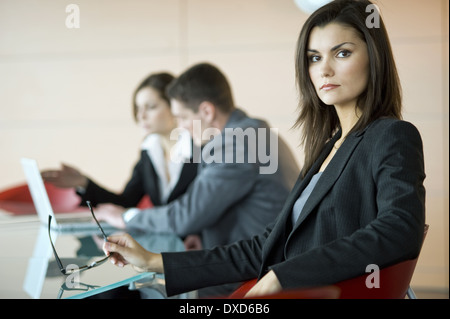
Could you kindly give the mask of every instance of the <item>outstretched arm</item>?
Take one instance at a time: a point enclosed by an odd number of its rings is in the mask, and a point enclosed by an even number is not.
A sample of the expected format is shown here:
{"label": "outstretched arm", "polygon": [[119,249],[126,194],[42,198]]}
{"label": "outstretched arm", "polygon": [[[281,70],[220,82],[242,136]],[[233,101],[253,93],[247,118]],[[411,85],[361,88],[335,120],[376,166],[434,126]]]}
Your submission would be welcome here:
{"label": "outstretched arm", "polygon": [[42,171],[41,174],[44,181],[51,183],[57,187],[64,188],[72,188],[81,187],[85,188],[88,183],[87,177],[82,174],[79,170],[66,164],[62,164],[61,169],[51,169]]}

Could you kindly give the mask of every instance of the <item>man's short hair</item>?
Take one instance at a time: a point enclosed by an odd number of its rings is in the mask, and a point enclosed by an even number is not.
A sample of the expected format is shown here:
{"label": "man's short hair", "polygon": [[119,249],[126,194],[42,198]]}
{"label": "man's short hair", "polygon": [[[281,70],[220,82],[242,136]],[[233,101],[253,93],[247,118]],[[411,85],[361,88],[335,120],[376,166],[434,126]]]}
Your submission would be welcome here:
{"label": "man's short hair", "polygon": [[225,113],[231,112],[234,107],[234,103],[230,85],[224,74],[216,67],[207,63],[200,63],[191,67],[184,72],[177,78],[171,82],[167,88],[166,92],[169,98],[177,100],[185,104],[185,106],[197,113],[199,106],[202,102],[207,101],[215,105],[221,111]]}

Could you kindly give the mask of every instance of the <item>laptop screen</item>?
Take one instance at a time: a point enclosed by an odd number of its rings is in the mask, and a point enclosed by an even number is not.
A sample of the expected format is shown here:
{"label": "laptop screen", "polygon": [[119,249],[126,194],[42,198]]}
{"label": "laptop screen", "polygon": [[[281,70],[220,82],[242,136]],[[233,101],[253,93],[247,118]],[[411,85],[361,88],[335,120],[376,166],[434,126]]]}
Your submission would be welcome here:
{"label": "laptop screen", "polygon": [[48,216],[51,215],[52,217],[52,227],[56,227],[56,221],[52,207],[46,191],[45,186],[40,173],[36,160],[27,158],[21,158],[21,162],[26,178],[29,189],[39,218],[42,223],[47,224],[48,222]]}

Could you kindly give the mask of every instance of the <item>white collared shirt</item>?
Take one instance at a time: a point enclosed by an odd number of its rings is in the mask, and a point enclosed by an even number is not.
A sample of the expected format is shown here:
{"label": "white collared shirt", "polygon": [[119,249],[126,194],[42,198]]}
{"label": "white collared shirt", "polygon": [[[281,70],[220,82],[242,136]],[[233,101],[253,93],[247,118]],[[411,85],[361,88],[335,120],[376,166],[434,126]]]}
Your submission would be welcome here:
{"label": "white collared shirt", "polygon": [[[161,203],[166,204],[169,197],[176,185],[180,177],[184,163],[189,162],[192,155],[192,148],[190,134],[186,132],[181,132],[176,143],[170,151],[170,161],[166,162],[161,142],[161,137],[157,134],[151,134],[146,137],[141,145],[141,150],[146,150],[158,177],[158,184]],[[137,208],[129,208],[123,215],[125,222],[129,221],[141,211]],[[168,178],[167,173],[171,176]]]}
{"label": "white collared shirt", "polygon": [[163,204],[167,203],[168,198],[178,182],[184,163],[190,160],[191,154],[191,142],[189,134],[184,133],[179,135],[178,141],[175,144],[170,151],[170,160],[166,161],[160,135],[154,134],[147,136],[141,146],[142,149],[146,151],[152,162],[156,173],[158,177],[158,183],[160,194],[160,199]]}

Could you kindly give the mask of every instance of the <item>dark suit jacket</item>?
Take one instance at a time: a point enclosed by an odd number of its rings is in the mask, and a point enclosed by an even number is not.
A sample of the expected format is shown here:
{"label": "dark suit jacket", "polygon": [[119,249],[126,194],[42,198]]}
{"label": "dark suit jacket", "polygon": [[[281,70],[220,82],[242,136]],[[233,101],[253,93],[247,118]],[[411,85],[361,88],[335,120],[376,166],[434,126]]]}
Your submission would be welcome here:
{"label": "dark suit jacket", "polygon": [[331,284],[364,274],[367,265],[375,264],[382,268],[401,261],[417,257],[422,243],[425,220],[425,192],[423,181],[425,177],[422,144],[419,132],[411,123],[391,119],[380,119],[371,124],[363,131],[349,135],[323,173],[295,225],[291,223],[292,206],[331,150],[335,141],[340,137],[340,132],[325,146],[320,156],[304,178],[299,178],[275,223],[269,226],[263,235],[227,246],[205,251],[163,254],[166,288],[169,295],[191,290],[206,286],[246,280],[263,276],[270,270],[274,271],[283,288],[296,288]]}
{"label": "dark suit jacket", "polygon": [[[94,181],[90,180],[84,194],[78,193],[82,199],[82,204],[89,200],[95,205],[102,203],[110,203],[122,206],[126,208],[131,207],[135,207],[145,195],[149,195],[150,199],[154,206],[158,206],[162,205],[160,198],[158,183],[158,177],[156,173],[152,162],[146,150],[142,150],[140,159],[134,168],[131,178],[121,194],[114,193],[98,185]],[[168,203],[177,198],[184,193],[197,174],[197,169],[198,163],[185,163],[183,167],[177,184],[169,196]]]}

